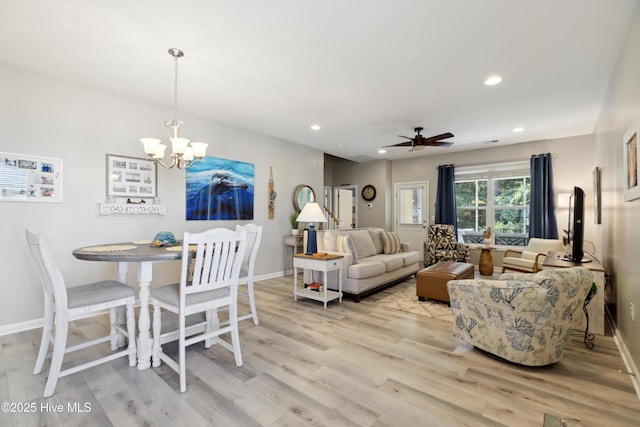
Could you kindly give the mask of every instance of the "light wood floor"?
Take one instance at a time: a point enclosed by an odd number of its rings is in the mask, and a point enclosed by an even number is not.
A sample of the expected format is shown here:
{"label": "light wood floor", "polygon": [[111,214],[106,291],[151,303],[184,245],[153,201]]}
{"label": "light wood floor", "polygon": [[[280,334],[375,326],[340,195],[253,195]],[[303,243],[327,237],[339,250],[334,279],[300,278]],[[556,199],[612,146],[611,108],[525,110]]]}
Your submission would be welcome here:
{"label": "light wood floor", "polygon": [[[60,379],[54,397],[41,399],[47,374],[31,375],[41,333],[40,329],[0,337],[0,402],[36,406],[36,413],[0,413],[0,426],[207,426],[429,426],[470,425],[542,426],[545,412],[584,426],[640,426],[640,405],[611,336],[596,338],[594,350],[586,349],[577,331],[559,364],[541,368],[524,368],[494,360],[451,337],[451,323],[378,307],[374,303],[382,294],[374,295],[357,304],[346,298],[342,304],[331,303],[326,311],[320,303],[307,300],[292,301],[292,276],[258,282],[255,287],[261,325],[255,326],[248,320],[241,323],[241,341],[244,365],[237,369],[229,352],[218,347],[205,350],[201,343],[187,349],[187,393],[178,392],[177,375],[165,366],[142,371],[129,367],[125,358]],[[70,341],[106,331],[106,316],[72,322]],[[67,363],[76,363],[87,356],[70,355]],[[107,345],[91,351],[109,352]]]}

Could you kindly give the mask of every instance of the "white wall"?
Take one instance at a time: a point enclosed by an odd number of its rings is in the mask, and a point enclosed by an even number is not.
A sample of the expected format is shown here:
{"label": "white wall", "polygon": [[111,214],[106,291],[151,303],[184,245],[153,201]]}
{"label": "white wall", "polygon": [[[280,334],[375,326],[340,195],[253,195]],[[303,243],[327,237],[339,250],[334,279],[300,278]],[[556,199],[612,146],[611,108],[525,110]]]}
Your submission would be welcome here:
{"label": "white wall", "polygon": [[[172,231],[179,239],[184,231],[199,231],[215,227],[235,227],[235,221],[185,221],[185,171],[158,169],[159,196],[167,207],[167,216],[148,215],[138,216],[98,215],[98,203],[105,200],[105,153],[145,158],[139,138],[147,135],[167,139],[163,121],[171,116],[171,111],[127,97],[106,93],[96,89],[69,83],[0,63],[0,151],[64,159],[64,199],[62,203],[0,202],[0,223],[2,239],[0,262],[0,331],[8,325],[40,319],[43,313],[42,291],[25,243],[24,228],[47,232],[58,263],[70,287],[78,282],[118,277],[112,264],[76,260],[70,253],[74,248],[110,242],[150,239],[159,231]],[[314,149],[218,123],[181,112],[180,118],[187,123],[185,136],[209,142],[208,156],[255,163],[255,191],[254,222],[264,226],[261,248],[256,265],[256,275],[281,275],[283,262],[282,236],[291,232],[288,217],[292,209],[292,193],[297,184],[310,184],[320,195],[323,183],[323,153]],[[177,281],[178,263],[159,263],[154,268],[154,286]],[[274,220],[268,220],[267,205],[269,167],[273,167],[273,174],[277,195]],[[136,268],[131,267],[130,282],[135,282]]]}
{"label": "white wall", "polygon": [[[636,366],[640,366],[640,264],[638,255],[640,238],[640,199],[625,203],[623,195],[624,181],[623,154],[623,136],[634,120],[640,118],[640,6],[635,11],[626,40],[611,78],[605,101],[595,130],[597,164],[602,168],[603,223],[599,230],[603,244],[604,264],[607,270],[614,277],[608,294],[613,298],[617,328]],[[630,302],[635,305],[636,319],[632,322],[631,317]]]}

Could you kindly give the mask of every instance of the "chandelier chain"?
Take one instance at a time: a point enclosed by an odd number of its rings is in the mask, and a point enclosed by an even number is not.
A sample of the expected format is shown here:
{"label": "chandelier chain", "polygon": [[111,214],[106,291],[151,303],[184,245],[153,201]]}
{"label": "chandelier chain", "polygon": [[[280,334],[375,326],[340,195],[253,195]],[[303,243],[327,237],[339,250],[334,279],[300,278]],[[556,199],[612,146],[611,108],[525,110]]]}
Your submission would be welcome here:
{"label": "chandelier chain", "polygon": [[178,108],[178,58],[177,55],[174,59],[174,122],[178,122],[177,114]]}

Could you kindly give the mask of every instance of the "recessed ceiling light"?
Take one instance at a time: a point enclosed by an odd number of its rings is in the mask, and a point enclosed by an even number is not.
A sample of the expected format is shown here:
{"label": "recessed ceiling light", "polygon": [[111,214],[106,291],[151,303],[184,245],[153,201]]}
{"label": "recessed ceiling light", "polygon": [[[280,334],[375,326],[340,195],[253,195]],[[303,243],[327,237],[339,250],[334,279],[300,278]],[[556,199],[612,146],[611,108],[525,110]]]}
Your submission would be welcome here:
{"label": "recessed ceiling light", "polygon": [[342,144],[338,144],[336,147],[339,149],[343,149],[344,147],[344,145]]}
{"label": "recessed ceiling light", "polygon": [[378,150],[378,153],[381,154],[385,154],[386,152],[386,150],[382,148]]}
{"label": "recessed ceiling light", "polygon": [[490,77],[485,80],[484,84],[488,86],[491,86],[499,84],[502,80],[503,79],[499,76],[495,75]]}
{"label": "recessed ceiling light", "polygon": [[310,126],[310,129],[316,131],[321,129],[320,125],[316,124],[314,124]]}
{"label": "recessed ceiling light", "polygon": [[519,133],[524,131],[524,128],[522,127],[517,127],[513,129],[514,134],[515,133]]}

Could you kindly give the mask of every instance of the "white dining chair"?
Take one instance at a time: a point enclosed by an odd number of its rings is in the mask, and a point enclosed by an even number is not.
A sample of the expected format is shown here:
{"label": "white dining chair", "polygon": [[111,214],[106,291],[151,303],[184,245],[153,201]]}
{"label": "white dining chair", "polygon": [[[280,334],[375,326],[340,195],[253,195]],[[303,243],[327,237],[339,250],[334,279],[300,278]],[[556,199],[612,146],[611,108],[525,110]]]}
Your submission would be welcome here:
{"label": "white dining chair", "polygon": [[[158,367],[163,361],[180,375],[180,392],[186,391],[186,362],[185,355],[186,347],[197,342],[204,341],[207,348],[212,344],[218,344],[233,353],[236,365],[241,367],[242,361],[238,328],[237,303],[237,291],[240,272],[246,249],[247,232],[242,231],[238,232],[222,228],[218,228],[199,233],[184,232],[182,262],[180,283],[156,288],[151,292],[151,302],[153,306],[153,340],[152,367]],[[162,327],[162,308],[179,316],[178,362],[169,355],[163,352],[162,343],[167,342],[166,335],[161,335]],[[206,328],[204,332],[187,337],[187,317],[199,313],[207,313]],[[229,323],[225,326],[214,320],[212,314],[221,309],[227,309],[229,313]],[[223,340],[220,335],[230,334],[231,343]],[[190,250],[190,246],[196,246],[195,255]]]}
{"label": "white dining chair", "polygon": [[[91,367],[128,355],[130,367],[136,366],[135,316],[134,307],[136,292],[132,287],[118,281],[102,281],[67,288],[62,275],[54,260],[45,234],[33,232],[27,228],[26,236],[30,252],[40,275],[44,291],[44,324],[41,342],[33,374],[41,374],[46,358],[51,358],[49,373],[44,392],[44,397],[49,397],[54,393],[58,379]],[[100,312],[109,309],[110,323],[110,335],[68,347],[67,346],[68,323],[74,316]],[[62,365],[65,354],[105,342],[110,341],[112,350],[118,350],[118,342],[121,335],[129,338],[127,349],[75,366],[62,370]],[[116,307],[126,307],[126,326],[116,324]],[[54,344],[52,352],[48,352],[50,344]]]}
{"label": "white dining chair", "polygon": [[262,232],[262,227],[255,224],[247,224],[245,225],[236,225],[236,231],[241,231],[243,230],[247,232],[247,247],[243,261],[242,268],[239,280],[240,285],[246,284],[247,288],[246,292],[240,287],[238,293],[244,297],[248,298],[251,313],[237,317],[239,321],[252,318],[255,325],[259,324],[254,294],[254,271],[255,263],[261,240]]}

